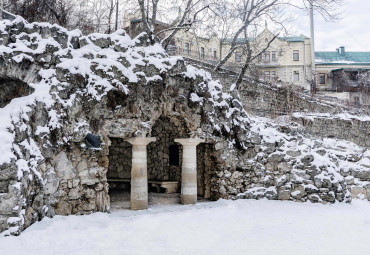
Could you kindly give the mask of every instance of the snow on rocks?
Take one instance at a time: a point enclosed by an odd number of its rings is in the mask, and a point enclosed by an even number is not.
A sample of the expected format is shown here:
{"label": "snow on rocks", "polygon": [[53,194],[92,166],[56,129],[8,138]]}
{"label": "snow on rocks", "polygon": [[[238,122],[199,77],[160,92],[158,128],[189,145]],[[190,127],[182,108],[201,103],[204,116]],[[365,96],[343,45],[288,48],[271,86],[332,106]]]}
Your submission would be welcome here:
{"label": "snow on rocks", "polygon": [[[369,149],[359,146],[347,141],[331,138],[318,138],[302,133],[301,128],[292,122],[283,125],[265,118],[251,117],[251,130],[250,137],[256,141],[254,148],[250,148],[250,155],[255,164],[247,164],[240,162],[235,170],[240,172],[237,178],[232,178],[233,174],[219,173],[220,183],[226,187],[221,190],[228,190],[228,186],[239,187],[236,192],[225,193],[224,197],[245,198],[253,198],[258,199],[263,197],[274,199],[332,203],[336,201],[344,201],[348,202],[362,194],[362,198],[369,198],[368,193],[370,168],[367,167]],[[277,194],[266,191],[270,188],[277,188]]]}
{"label": "snow on rocks", "polygon": [[[20,226],[9,228],[10,233],[17,233],[46,214],[53,215],[55,210],[47,210],[62,193],[56,194],[64,178],[70,179],[76,176],[62,167],[47,162],[51,159],[59,161],[60,157],[55,156],[62,146],[70,143],[71,139],[78,139],[73,131],[83,137],[90,127],[77,118],[71,121],[77,131],[66,128],[68,116],[79,111],[78,106],[81,102],[81,97],[88,101],[100,101],[110,90],[119,91],[125,95],[129,93],[128,84],[144,81],[148,84],[158,81],[178,63],[179,58],[167,56],[162,48],[157,45],[147,46],[139,44],[140,38],[132,40],[121,29],[110,35],[96,34],[83,36],[79,30],[69,31],[59,26],[46,23],[35,23],[29,24],[20,17],[11,22],[4,19],[0,25],[0,53],[1,63],[0,74],[6,85],[0,87],[0,135],[2,142],[0,149],[0,169],[1,175],[0,184],[0,214],[23,218],[22,221],[6,221],[7,217],[0,219],[0,231],[15,224]],[[40,211],[35,202],[35,194],[43,194],[44,190],[53,197],[41,198],[42,204],[46,203],[46,210]],[[70,159],[64,158],[67,166]],[[96,189],[98,193],[105,186]],[[9,213],[9,208],[16,208]],[[15,94],[20,98],[14,98]]]}
{"label": "snow on rocks", "polygon": [[[79,30],[69,31],[59,26],[45,23],[26,23],[21,17],[11,21],[1,21],[0,26],[0,59],[1,57],[0,76],[19,83],[20,88],[25,84],[30,87],[29,93],[23,94],[19,93],[19,98],[1,98],[5,106],[0,108],[0,133],[3,143],[0,149],[0,202],[0,216],[0,231],[7,229],[13,234],[17,234],[29,225],[45,216],[64,215],[109,210],[108,184],[106,176],[109,162],[108,158],[110,141],[109,137],[121,137],[144,136],[151,132],[152,124],[162,115],[171,115],[174,119],[180,118],[183,124],[188,126],[191,137],[202,137],[219,141],[222,157],[226,158],[231,154],[235,155],[234,144],[244,146],[241,135],[245,137],[248,130],[249,120],[238,99],[222,91],[222,86],[219,82],[213,81],[208,73],[185,65],[181,57],[169,57],[159,45],[146,45],[146,35],[142,34],[133,40],[121,29],[110,35],[94,34],[83,36]],[[88,133],[95,133],[100,135],[103,147],[98,150],[89,150],[83,140]],[[10,217],[19,217],[23,221],[6,221]]]}
{"label": "snow on rocks", "polygon": [[[19,18],[11,22],[3,20],[0,24],[0,76],[19,83],[19,89],[26,84],[30,87],[29,93],[19,93],[19,98],[7,98],[0,110],[0,133],[3,143],[0,149],[0,232],[6,230],[8,234],[17,234],[38,220],[56,215],[87,214],[98,211],[105,212],[110,210],[107,175],[112,140],[133,137],[146,137],[165,130],[153,131],[155,125],[159,120],[158,128],[168,123],[170,131],[180,138],[203,138],[207,144],[200,145],[197,156],[201,162],[198,167],[202,172],[199,178],[205,198],[215,199],[262,198],[301,201],[324,202],[351,201],[351,195],[370,199],[368,167],[370,158],[368,150],[347,142],[328,138],[320,139],[306,135],[298,128],[274,124],[268,119],[249,118],[237,90],[225,92],[221,83],[212,79],[209,73],[191,66],[186,66],[180,57],[169,57],[159,45],[146,45],[146,34],[141,34],[132,41],[121,29],[110,35],[94,34],[84,36],[78,31],[69,31],[58,26],[44,23],[28,24]],[[101,148],[89,149],[84,138],[88,133],[100,136]],[[163,151],[155,146],[151,149],[155,155],[164,155]]]}

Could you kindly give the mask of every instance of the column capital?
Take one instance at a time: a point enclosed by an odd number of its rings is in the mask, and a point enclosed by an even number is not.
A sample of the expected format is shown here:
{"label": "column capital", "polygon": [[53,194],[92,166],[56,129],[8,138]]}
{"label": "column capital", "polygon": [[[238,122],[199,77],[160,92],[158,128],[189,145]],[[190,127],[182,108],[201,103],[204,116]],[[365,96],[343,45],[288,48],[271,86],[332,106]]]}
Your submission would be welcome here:
{"label": "column capital", "polygon": [[141,145],[145,146],[151,142],[155,142],[156,141],[156,137],[143,137],[145,138],[139,137],[135,137],[131,138],[125,138],[124,141],[126,141],[133,145]]}
{"label": "column capital", "polygon": [[200,143],[204,143],[205,141],[205,139],[191,138],[186,138],[182,139],[174,139],[175,142],[179,143],[184,146],[195,146],[199,144]]}

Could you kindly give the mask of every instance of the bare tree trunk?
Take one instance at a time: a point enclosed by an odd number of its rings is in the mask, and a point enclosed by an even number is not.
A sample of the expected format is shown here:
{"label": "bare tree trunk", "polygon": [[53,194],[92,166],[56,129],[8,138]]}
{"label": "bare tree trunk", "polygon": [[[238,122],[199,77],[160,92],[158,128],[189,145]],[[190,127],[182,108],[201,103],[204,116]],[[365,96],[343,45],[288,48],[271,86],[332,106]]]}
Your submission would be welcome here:
{"label": "bare tree trunk", "polygon": [[115,31],[119,30],[118,29],[118,23],[119,13],[118,15],[119,9],[119,0],[117,0],[116,3],[116,18],[115,27]]}
{"label": "bare tree trunk", "polygon": [[108,18],[108,28],[107,33],[110,34],[112,32],[111,29],[112,18],[115,7],[114,2],[114,0],[110,0],[110,4]]}
{"label": "bare tree trunk", "polygon": [[0,9],[1,11],[0,16],[0,20],[2,20],[2,15],[3,7],[4,5],[2,4],[4,4],[3,1],[4,0],[0,0]]}

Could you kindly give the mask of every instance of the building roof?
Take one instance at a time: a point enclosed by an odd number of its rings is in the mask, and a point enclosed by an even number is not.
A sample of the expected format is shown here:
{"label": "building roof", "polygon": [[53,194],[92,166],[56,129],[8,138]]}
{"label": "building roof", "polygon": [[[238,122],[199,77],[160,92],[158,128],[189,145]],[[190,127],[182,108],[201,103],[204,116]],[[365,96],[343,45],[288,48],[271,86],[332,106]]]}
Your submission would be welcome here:
{"label": "building roof", "polygon": [[[282,37],[278,37],[279,40],[281,40],[289,42],[304,42],[305,39],[309,39],[309,38],[303,35],[298,35],[300,36]],[[223,38],[222,37],[221,42],[227,43],[231,43],[233,39],[234,38]],[[238,38],[237,40],[237,44],[240,44],[245,42],[245,38]],[[253,38],[248,38],[249,41],[254,41],[257,39],[252,37]]]}
{"label": "building roof", "polygon": [[298,36],[284,37],[278,37],[278,39],[283,40],[289,42],[304,42],[305,39],[309,39],[309,38],[302,34]]}
{"label": "building roof", "polygon": [[331,71],[336,72],[340,71],[351,72],[360,72],[358,71],[362,72],[369,71],[370,69],[370,68],[337,68],[339,69],[334,69]]}
{"label": "building roof", "polygon": [[316,63],[322,65],[333,65],[337,64],[346,65],[370,65],[370,52],[346,52],[342,54],[341,54],[337,51],[330,52],[328,51],[324,51],[320,52],[315,52],[315,55]]}
{"label": "building roof", "polygon": [[[223,43],[232,43],[233,39],[234,38],[222,38],[219,40]],[[237,44],[243,44],[245,42],[245,38],[237,38],[236,41]],[[249,41],[253,41],[256,39],[254,38],[248,38]]]}

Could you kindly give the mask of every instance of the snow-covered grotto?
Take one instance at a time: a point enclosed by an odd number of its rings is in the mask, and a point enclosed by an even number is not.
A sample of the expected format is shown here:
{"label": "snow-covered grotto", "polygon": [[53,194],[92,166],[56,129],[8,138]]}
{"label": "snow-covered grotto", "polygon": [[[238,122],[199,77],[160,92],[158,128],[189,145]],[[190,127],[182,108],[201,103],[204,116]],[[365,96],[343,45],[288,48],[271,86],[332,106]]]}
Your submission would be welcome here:
{"label": "snow-covered grotto", "polygon": [[1,21],[0,26],[0,135],[1,139],[0,156],[0,232],[6,235],[17,234],[38,220],[56,215],[86,214],[98,211],[110,212],[109,190],[118,187],[131,187],[131,209],[145,209],[148,205],[148,185],[160,192],[180,192],[183,203],[195,203],[199,196],[213,200],[220,199],[261,198],[330,203],[337,202],[350,202],[354,193],[370,200],[370,153],[368,149],[347,141],[330,138],[315,138],[293,126],[283,127],[248,115],[237,90],[225,91],[219,81],[212,80],[211,74],[184,63],[181,57],[169,57],[159,45],[148,45],[145,33],[132,40],[122,29],[110,35],[96,34],[84,36],[78,31],[68,31],[61,27],[44,23],[27,23],[19,18],[13,21]]}

